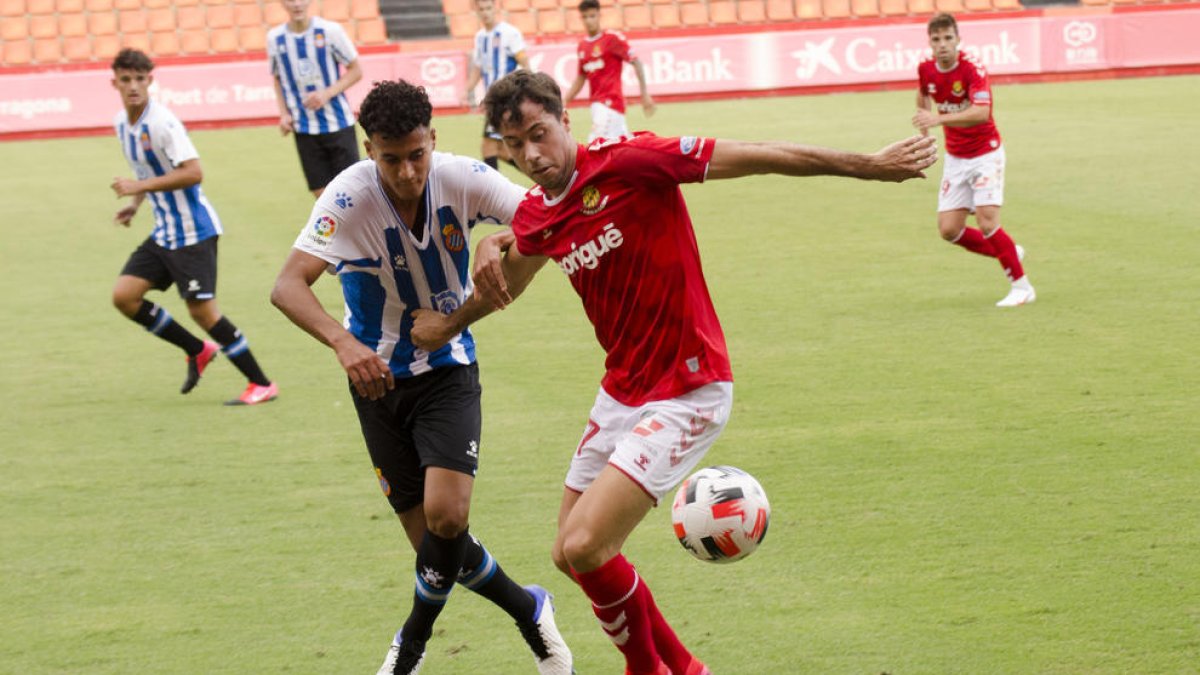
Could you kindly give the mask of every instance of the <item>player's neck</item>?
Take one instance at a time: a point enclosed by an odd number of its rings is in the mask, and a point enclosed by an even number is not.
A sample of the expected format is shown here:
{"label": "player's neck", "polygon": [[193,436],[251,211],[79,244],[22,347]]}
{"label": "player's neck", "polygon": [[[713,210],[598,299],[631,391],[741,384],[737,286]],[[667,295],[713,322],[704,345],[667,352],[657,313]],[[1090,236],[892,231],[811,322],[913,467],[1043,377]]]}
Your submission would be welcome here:
{"label": "player's neck", "polygon": [[129,124],[133,124],[136,123],[144,113],[149,103],[148,101],[136,106],[126,106],[126,112]]}
{"label": "player's neck", "polygon": [[601,36],[603,30],[598,30],[592,34],[591,32],[587,33],[587,40],[594,40]]}
{"label": "player's neck", "polygon": [[403,223],[412,231],[414,235],[419,237],[422,230],[421,208],[424,202],[425,195],[424,190],[416,199],[404,199],[395,194],[387,185],[383,184],[384,191]]}
{"label": "player's neck", "polygon": [[948,72],[953,70],[959,65],[959,54],[956,52],[951,60],[946,65],[939,59],[935,61],[939,70],[943,72]]}
{"label": "player's neck", "polygon": [[483,24],[484,28],[488,31],[495,29],[499,22],[494,19],[490,23],[484,22]]}
{"label": "player's neck", "polygon": [[311,23],[311,18],[305,17],[304,21],[288,21],[288,31],[295,33],[303,33],[307,31]]}

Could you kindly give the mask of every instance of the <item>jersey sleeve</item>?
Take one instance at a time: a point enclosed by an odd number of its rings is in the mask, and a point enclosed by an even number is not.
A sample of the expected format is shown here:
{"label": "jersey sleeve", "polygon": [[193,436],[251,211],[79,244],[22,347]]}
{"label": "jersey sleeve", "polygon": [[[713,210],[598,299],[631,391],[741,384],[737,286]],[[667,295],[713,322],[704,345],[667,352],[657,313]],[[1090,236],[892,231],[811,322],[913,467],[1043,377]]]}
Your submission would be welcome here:
{"label": "jersey sleeve", "polygon": [[165,154],[173,167],[177,167],[184,162],[199,157],[198,152],[189,137],[184,126],[178,119],[171,116],[164,120],[158,130],[162,137],[162,146]]}
{"label": "jersey sleeve", "polygon": [[351,229],[341,211],[334,208],[333,196],[337,190],[327,190],[313,207],[310,217],[293,244],[294,248],[319,258],[327,263],[327,272],[334,273],[341,262],[359,257],[353,254],[353,250],[360,250],[354,240],[355,234]]}
{"label": "jersey sleeve", "polygon": [[918,93],[922,95],[927,95],[928,87],[928,80],[925,67],[919,66],[918,69],[918,79],[917,83]]}
{"label": "jersey sleeve", "polygon": [[990,106],[992,102],[990,87],[990,83],[985,68],[980,65],[972,65],[967,71],[966,84],[969,102],[973,105]]}
{"label": "jersey sleeve", "polygon": [[511,224],[515,213],[527,190],[511,182],[498,171],[492,169],[482,162],[473,161],[473,169],[474,185],[472,210],[468,217],[471,226],[483,222],[499,224]]}
{"label": "jersey sleeve", "polygon": [[624,62],[629,62],[635,57],[628,41],[622,34],[616,33],[611,46],[612,53]]}
{"label": "jersey sleeve", "polygon": [[[687,136],[683,137],[660,137],[648,132],[641,132],[613,146],[609,160],[616,171],[634,182],[645,182],[662,185],[696,182],[703,182],[715,145],[715,139],[711,138]],[[597,141],[588,150],[603,148],[603,144]]]}
{"label": "jersey sleeve", "polygon": [[506,48],[510,56],[514,57],[521,52],[526,51],[526,45],[522,34],[520,30],[510,24],[507,24],[507,33],[505,40]]}
{"label": "jersey sleeve", "polygon": [[335,22],[329,22],[327,32],[329,38],[329,42],[334,54],[335,60],[342,64],[348,64],[358,60],[358,52],[353,42],[349,37],[344,28],[339,24]]}

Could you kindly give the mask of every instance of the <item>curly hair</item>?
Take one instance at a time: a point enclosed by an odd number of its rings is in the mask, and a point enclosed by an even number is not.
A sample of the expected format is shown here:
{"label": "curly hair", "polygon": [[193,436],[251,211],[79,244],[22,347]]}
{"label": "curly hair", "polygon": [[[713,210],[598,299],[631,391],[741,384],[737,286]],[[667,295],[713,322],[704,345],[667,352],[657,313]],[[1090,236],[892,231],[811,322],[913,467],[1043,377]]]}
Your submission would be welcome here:
{"label": "curly hair", "polygon": [[599,0],[582,0],[579,5],[578,9],[581,13],[588,10],[600,10],[600,4]]}
{"label": "curly hair", "polygon": [[432,117],[432,107],[425,89],[402,80],[376,82],[362,103],[358,116],[359,123],[368,137],[377,134],[383,138],[398,139],[407,135],[417,128],[430,126]]}
{"label": "curly hair", "polygon": [[488,124],[493,128],[499,130],[502,122],[507,121],[512,124],[520,125],[524,120],[519,106],[526,101],[539,105],[548,113],[559,118],[563,110],[561,91],[554,79],[546,73],[535,73],[525,70],[516,70],[493,84],[488,90],[483,103]]}
{"label": "curly hair", "polygon": [[139,50],[131,48],[124,48],[118,53],[111,64],[111,68],[115,71],[119,69],[136,71],[137,72],[149,72],[153,70],[155,65],[151,59],[143,52]]}

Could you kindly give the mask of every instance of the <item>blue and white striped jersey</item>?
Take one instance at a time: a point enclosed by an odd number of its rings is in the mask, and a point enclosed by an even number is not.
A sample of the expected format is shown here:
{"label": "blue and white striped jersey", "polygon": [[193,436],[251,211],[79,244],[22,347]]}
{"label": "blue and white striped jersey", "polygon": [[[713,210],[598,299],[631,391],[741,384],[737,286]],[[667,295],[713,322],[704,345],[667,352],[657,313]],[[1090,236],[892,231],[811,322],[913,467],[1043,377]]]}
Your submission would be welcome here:
{"label": "blue and white striped jersey", "polygon": [[485,28],[476,33],[472,62],[480,68],[484,90],[490,87],[493,82],[518,69],[518,65],[515,56],[526,48],[522,34],[517,28],[506,22],[499,22],[490,31]]}
{"label": "blue and white striped jersey", "polygon": [[[115,130],[128,164],[138,180],[165,175],[185,161],[199,157],[183,125],[169,109],[160,103],[149,101],[137,122],[130,124],[125,109],[117,113],[114,122]],[[160,246],[172,250],[191,245],[221,234],[222,228],[218,215],[203,193],[202,186],[198,183],[186,188],[169,191],[145,192],[145,199],[153,205],[155,222],[152,238]]]}
{"label": "blue and white striped jersey", "polygon": [[470,330],[465,330],[432,354],[413,346],[410,336],[415,308],[436,309],[448,314],[458,308],[473,291],[469,262],[471,229],[479,222],[509,223],[526,191],[480,161],[434,151],[424,194],[426,221],[420,241],[400,218],[384,191],[374,162],[368,158],[353,165],[333,179],[315,205],[310,220],[293,244],[295,248],[324,260],[340,280],[345,304],[344,326],[350,333],[385,359],[396,377],[415,376],[439,367],[474,363],[475,346]]}
{"label": "blue and white striped jersey", "polygon": [[330,133],[354,126],[355,120],[352,109],[344,93],[335,97],[319,110],[308,110],[303,105],[303,98],[309,93],[330,86],[340,78],[341,67],[357,60],[358,54],[354,45],[340,24],[317,17],[312,17],[304,33],[291,33],[286,23],[269,30],[267,37],[267,51],[272,75],[279,80],[285,99],[285,103],[293,118],[296,133],[310,135]]}

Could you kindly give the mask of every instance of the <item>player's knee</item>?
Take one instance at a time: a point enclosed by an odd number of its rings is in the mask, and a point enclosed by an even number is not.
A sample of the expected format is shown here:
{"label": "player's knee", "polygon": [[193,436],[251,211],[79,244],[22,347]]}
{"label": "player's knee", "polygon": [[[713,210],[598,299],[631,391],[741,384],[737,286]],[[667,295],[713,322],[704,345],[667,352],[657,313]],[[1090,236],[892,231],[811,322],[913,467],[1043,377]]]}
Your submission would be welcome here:
{"label": "player's knee", "polygon": [[963,225],[953,224],[949,224],[939,223],[938,227],[940,236],[947,242],[954,242],[961,236],[963,229]]}
{"label": "player's knee", "polygon": [[564,554],[561,546],[556,545],[552,548],[551,555],[552,562],[560,571],[569,577],[573,577],[571,571],[571,567]]}
{"label": "player's knee", "polygon": [[444,507],[435,509],[426,507],[426,527],[432,534],[445,539],[452,539],[458,536],[468,528],[468,508],[448,508]]}
{"label": "player's knee", "polygon": [[137,312],[141,305],[142,298],[135,294],[127,292],[125,289],[118,287],[113,289],[112,298],[112,303],[115,308],[124,315],[128,317],[133,317]]}
{"label": "player's knee", "polygon": [[611,556],[606,554],[605,542],[601,540],[592,532],[585,529],[578,529],[569,533],[563,538],[562,553],[564,560],[571,568],[589,570],[597,568]]}

